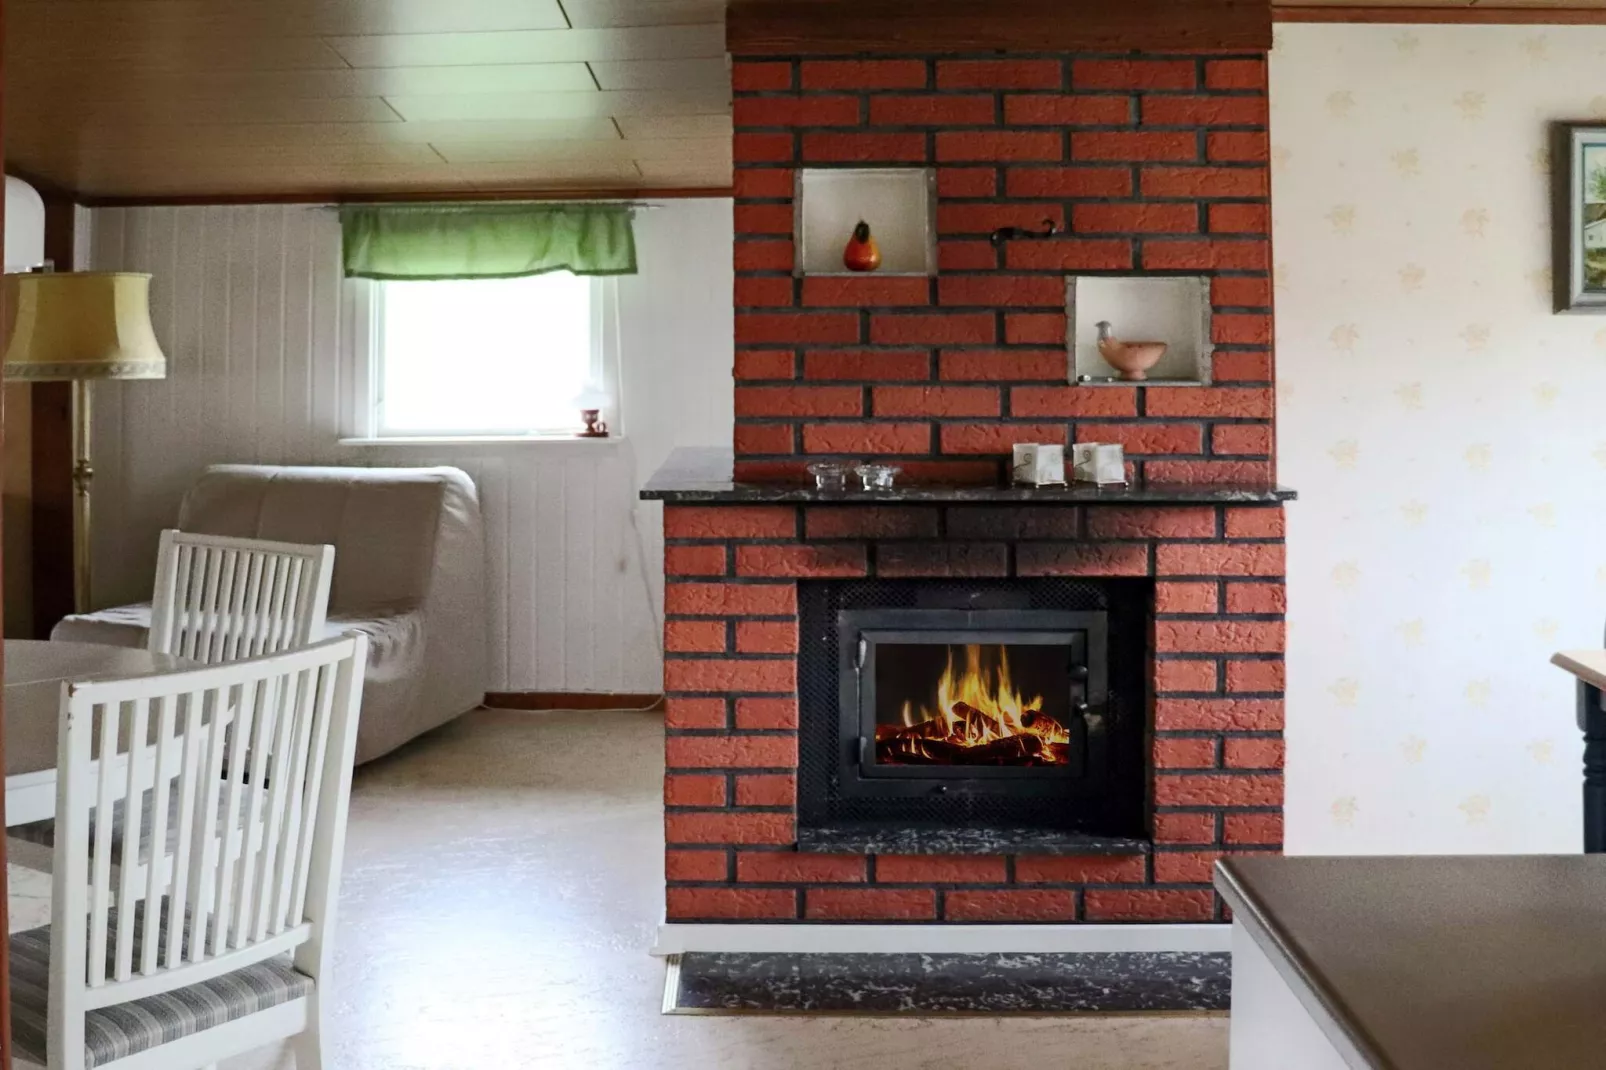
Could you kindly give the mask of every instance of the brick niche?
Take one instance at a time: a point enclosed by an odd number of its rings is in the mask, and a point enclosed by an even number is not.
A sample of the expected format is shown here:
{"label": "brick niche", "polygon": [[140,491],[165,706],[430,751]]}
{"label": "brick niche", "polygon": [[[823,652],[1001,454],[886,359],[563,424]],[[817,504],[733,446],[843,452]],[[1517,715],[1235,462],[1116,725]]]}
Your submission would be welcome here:
{"label": "brick niche", "polygon": [[[1122,442],[1139,478],[1157,481],[1268,482],[1272,477],[1273,397],[1266,72],[1264,55],[915,56],[871,59],[735,58],[736,470],[739,478],[792,478],[809,461],[827,457],[892,458],[915,480],[991,482],[999,477],[999,459],[1016,442]],[[1100,272],[1208,275],[1212,280],[1214,386],[1084,387],[1067,383],[1065,275]],[[935,277],[793,277],[793,171],[797,167],[928,166],[936,168],[940,273]],[[1039,228],[1046,219],[1068,229],[1060,240],[990,243],[999,226]]]}
{"label": "brick niche", "polygon": [[[1281,504],[1112,504],[682,504],[666,503],[666,911],[669,921],[898,922],[1195,922],[1223,920],[1209,872],[1222,853],[1281,850],[1285,587]],[[1263,55],[990,55],[734,59],[736,227],[735,476],[750,483],[787,483],[817,458],[890,459],[921,484],[997,484],[1013,442],[1120,441],[1136,484],[1268,485],[1274,478],[1266,69]],[[799,711],[797,581],[815,577],[1144,577],[1154,584],[1149,855],[833,855],[796,850],[795,803],[799,716],[836,716],[836,711]],[[1067,383],[1065,276],[1098,272],[1209,275],[1215,375],[1212,386],[1078,386]],[[796,167],[935,166],[940,269],[936,277],[793,277],[793,194]],[[1037,228],[1047,218],[1068,229],[1061,239],[992,244],[988,235],[1003,224]]]}

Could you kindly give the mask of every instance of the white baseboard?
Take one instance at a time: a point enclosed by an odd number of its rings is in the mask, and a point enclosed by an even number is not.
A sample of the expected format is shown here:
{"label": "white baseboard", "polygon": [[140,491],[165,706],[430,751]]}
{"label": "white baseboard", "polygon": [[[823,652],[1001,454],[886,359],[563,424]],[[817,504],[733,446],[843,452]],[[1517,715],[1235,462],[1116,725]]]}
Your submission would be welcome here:
{"label": "white baseboard", "polygon": [[1230,949],[1230,924],[1012,925],[757,924],[673,923],[660,923],[651,954],[658,956],[678,955],[689,951],[755,953],[951,953],[1224,952]]}

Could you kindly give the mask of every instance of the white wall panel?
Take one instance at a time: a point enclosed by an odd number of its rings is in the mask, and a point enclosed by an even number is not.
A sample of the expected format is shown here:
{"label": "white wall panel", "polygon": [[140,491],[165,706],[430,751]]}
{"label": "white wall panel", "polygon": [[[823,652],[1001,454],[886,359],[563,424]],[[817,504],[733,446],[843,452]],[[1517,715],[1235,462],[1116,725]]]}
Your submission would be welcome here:
{"label": "white wall panel", "polygon": [[658,508],[635,501],[638,487],[677,445],[729,445],[732,420],[731,201],[673,201],[637,216],[641,274],[618,280],[625,438],[606,444],[589,442],[481,447],[341,447],[337,444],[350,377],[349,283],[341,278],[338,222],[333,212],[304,205],[98,209],[90,212],[90,263],[95,269],[151,271],[153,321],[170,362],[168,380],[96,386],[96,603],[108,605],[148,598],[157,532],[172,521],[184,489],[204,464],[227,462],[341,464],[457,464],[478,482],[486,518],[493,690],[656,691],[660,688],[661,532]]}
{"label": "white wall panel", "polygon": [[1296,853],[1563,853],[1580,849],[1580,755],[1571,678],[1546,662],[1555,649],[1599,646],[1606,615],[1606,436],[1599,405],[1606,388],[1606,323],[1598,317],[1552,315],[1550,297],[1549,122],[1606,114],[1601,77],[1606,27],[1279,25],[1271,72],[1280,478],[1301,493],[1288,509],[1287,847]]}

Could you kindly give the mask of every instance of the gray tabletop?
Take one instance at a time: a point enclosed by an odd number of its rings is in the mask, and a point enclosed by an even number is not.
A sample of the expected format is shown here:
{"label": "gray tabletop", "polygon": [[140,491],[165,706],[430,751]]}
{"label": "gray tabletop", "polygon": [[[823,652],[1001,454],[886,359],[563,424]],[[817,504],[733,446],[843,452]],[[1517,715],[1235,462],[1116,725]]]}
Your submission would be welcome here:
{"label": "gray tabletop", "polygon": [[56,766],[61,683],[65,680],[84,680],[108,676],[133,676],[196,667],[194,662],[178,657],[152,654],[141,648],[127,648],[96,644],[5,639],[4,644],[4,752],[6,776],[52,769]]}
{"label": "gray tabletop", "polygon": [[1606,1066],[1606,856],[1554,856],[1335,858],[1242,858],[1223,861],[1215,884],[1284,975],[1307,985],[1354,1050],[1372,1066],[1397,1070],[1570,1070]]}

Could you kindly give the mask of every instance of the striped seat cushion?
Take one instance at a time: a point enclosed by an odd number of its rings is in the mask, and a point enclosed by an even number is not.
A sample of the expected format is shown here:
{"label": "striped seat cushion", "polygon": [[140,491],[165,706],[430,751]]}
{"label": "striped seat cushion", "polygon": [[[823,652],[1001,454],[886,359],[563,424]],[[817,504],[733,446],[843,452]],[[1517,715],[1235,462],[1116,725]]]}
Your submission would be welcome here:
{"label": "striped seat cushion", "polygon": [[[161,994],[88,1012],[86,1019],[86,1067],[97,1067],[308,995],[315,982],[294,968],[288,956],[281,956],[196,984]],[[14,934],[9,938],[13,1050],[28,1059],[45,1065],[50,964],[50,926]],[[133,956],[136,963],[141,956],[143,926],[136,926]]]}
{"label": "striped seat cushion", "polygon": [[[55,818],[47,818],[38,821],[10,826],[5,829],[6,837],[51,849],[55,846]],[[142,865],[150,861],[155,820],[154,791],[147,789],[141,794],[140,841],[138,859]],[[176,787],[169,792],[168,810],[164,838],[164,856],[171,857],[177,853],[180,830],[180,797]],[[126,799],[120,799],[113,803],[112,852],[114,861],[121,861],[126,823]],[[235,817],[236,827],[244,829],[249,815],[250,799],[248,793],[240,800]],[[88,832],[91,859],[97,843],[97,811],[91,811]],[[230,789],[225,786],[219,789],[217,808],[220,822],[227,808]]]}

